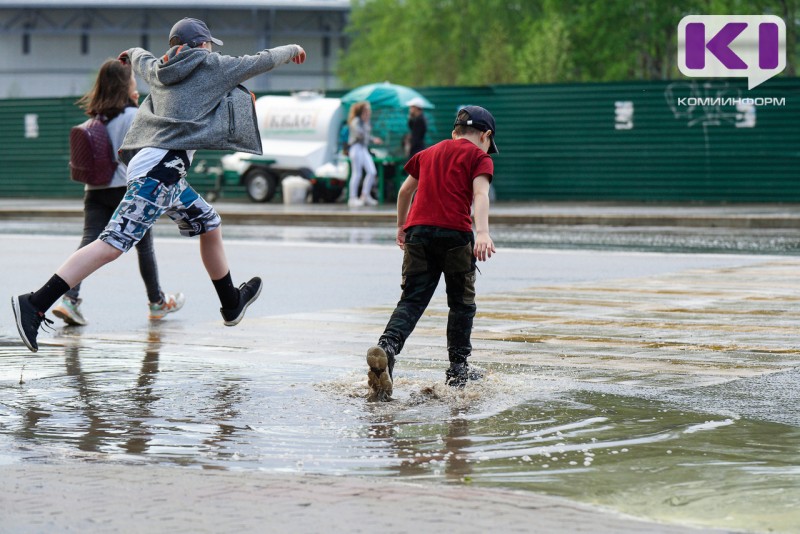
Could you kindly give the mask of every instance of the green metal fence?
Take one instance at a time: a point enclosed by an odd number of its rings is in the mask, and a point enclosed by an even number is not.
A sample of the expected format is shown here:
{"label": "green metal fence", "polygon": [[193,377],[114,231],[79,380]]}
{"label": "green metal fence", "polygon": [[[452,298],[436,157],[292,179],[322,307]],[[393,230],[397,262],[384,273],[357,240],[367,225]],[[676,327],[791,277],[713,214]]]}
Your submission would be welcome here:
{"label": "green metal fence", "polygon": [[[70,128],[86,119],[81,110],[75,106],[75,98],[51,98],[47,99],[18,99],[0,100],[0,197],[82,197],[84,185],[70,181],[68,168],[69,156],[69,143],[68,139]],[[200,173],[193,170],[188,179],[198,191],[206,192],[214,189],[216,176],[209,173]],[[223,152],[197,151],[194,161],[195,166],[202,161],[206,168],[218,165]],[[225,192],[228,197],[244,197],[243,188],[230,188]]]}
{"label": "green metal fence", "polygon": [[[702,201],[707,202],[800,202],[797,168],[800,147],[800,78],[774,79],[749,92],[743,80],[691,80],[592,84],[430,88],[419,89],[437,108],[428,112],[430,143],[449,137],[456,108],[469,104],[481,105],[493,111],[498,125],[495,190],[498,200]],[[0,99],[0,197],[80,197],[83,186],[70,182],[67,168],[69,127],[84,120],[73,99]],[[201,193],[214,188],[214,175],[194,172],[189,179]],[[216,165],[222,153],[200,151],[194,160]],[[226,188],[226,197],[243,196],[240,188]]]}
{"label": "green metal fence", "polygon": [[[773,80],[749,92],[745,81],[707,80],[532,86],[500,86],[477,88],[434,88],[419,90],[438,107],[430,114],[438,127],[438,138],[448,137],[457,107],[466,104],[482,105],[494,113],[497,122],[499,154],[495,158],[495,189],[499,200],[705,201],[710,202],[800,202],[798,174],[800,146],[800,78]],[[776,99],[771,105],[753,106],[745,99]]]}

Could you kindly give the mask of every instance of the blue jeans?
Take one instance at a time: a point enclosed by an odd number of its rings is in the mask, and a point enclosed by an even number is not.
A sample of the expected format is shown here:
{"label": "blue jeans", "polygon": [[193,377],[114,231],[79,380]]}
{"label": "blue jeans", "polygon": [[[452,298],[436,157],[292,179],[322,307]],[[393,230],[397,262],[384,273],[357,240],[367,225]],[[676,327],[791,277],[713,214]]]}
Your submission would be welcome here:
{"label": "blue jeans", "polygon": [[444,273],[449,311],[447,327],[447,348],[450,362],[457,363],[465,362],[471,353],[471,331],[476,310],[475,297],[475,276],[474,237],[472,233],[429,226],[410,227],[406,234],[402,272],[402,295],[379,341],[378,345],[394,355],[398,354],[431,300],[441,277]]}

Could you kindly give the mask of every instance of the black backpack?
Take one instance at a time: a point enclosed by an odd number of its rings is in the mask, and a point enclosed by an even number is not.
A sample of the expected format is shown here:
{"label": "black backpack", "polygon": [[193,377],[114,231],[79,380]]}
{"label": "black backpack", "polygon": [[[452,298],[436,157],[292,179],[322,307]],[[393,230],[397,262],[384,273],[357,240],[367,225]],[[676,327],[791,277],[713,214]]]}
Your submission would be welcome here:
{"label": "black backpack", "polygon": [[106,127],[108,121],[105,116],[99,115],[71,128],[69,137],[70,149],[70,178],[74,181],[97,186],[108,185],[111,181],[118,165],[117,161],[113,152],[113,146]]}

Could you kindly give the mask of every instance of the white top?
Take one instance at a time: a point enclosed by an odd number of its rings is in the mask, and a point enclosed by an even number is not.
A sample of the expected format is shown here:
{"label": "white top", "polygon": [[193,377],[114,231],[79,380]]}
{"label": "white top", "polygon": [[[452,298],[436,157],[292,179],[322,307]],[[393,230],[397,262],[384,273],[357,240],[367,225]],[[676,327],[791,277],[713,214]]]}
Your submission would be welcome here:
{"label": "white top", "polygon": [[[136,153],[129,163],[127,176],[129,181],[146,176],[148,172],[161,162],[169,150],[160,148],[150,147],[145,147]],[[196,150],[186,150],[190,165]]]}
{"label": "white top", "polygon": [[[122,113],[107,123],[106,127],[110,138],[115,159],[119,160],[117,152],[122,144],[123,140],[129,129],[137,112],[138,108],[134,107],[127,107]],[[125,165],[120,162],[111,181],[106,185],[98,186],[86,185],[84,190],[90,190],[103,189],[117,187],[125,187],[127,182],[127,170]]]}

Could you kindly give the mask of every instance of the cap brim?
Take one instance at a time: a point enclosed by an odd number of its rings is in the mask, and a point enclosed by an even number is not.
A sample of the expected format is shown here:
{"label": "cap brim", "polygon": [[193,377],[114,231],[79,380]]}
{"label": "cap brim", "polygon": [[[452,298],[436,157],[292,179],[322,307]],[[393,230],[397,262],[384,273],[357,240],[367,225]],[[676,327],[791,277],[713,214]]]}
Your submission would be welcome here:
{"label": "cap brim", "polygon": [[223,41],[220,40],[213,37],[210,38],[211,42],[219,46],[223,46]]}
{"label": "cap brim", "polygon": [[498,153],[499,153],[499,151],[496,144],[494,139],[494,135],[492,135],[491,139],[491,143],[488,152],[489,154]]}

